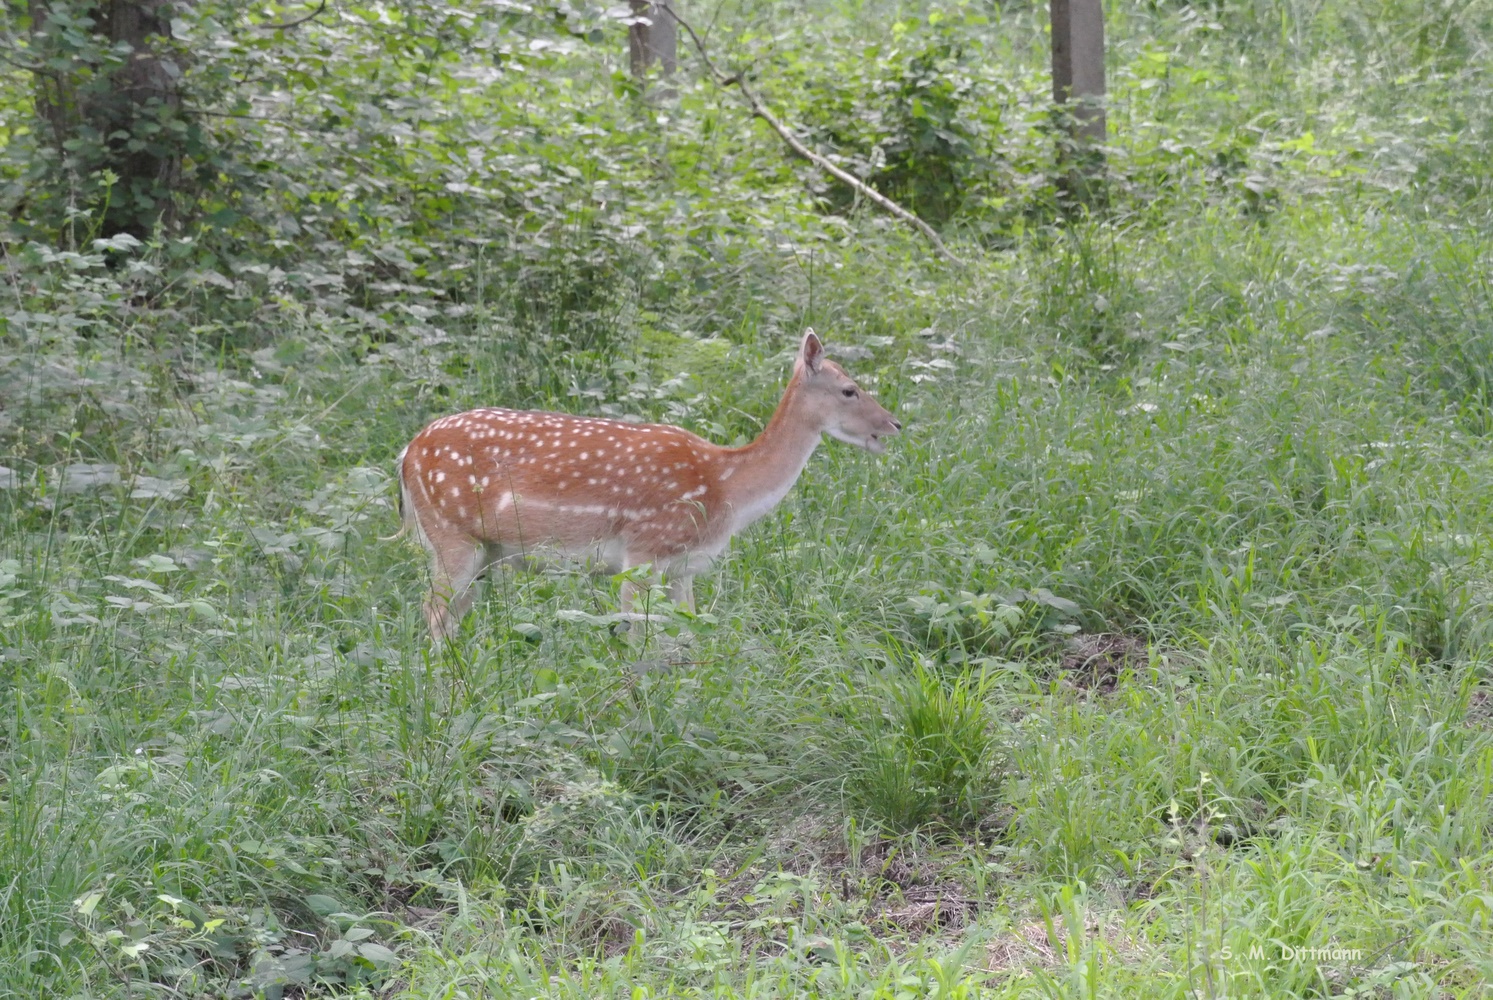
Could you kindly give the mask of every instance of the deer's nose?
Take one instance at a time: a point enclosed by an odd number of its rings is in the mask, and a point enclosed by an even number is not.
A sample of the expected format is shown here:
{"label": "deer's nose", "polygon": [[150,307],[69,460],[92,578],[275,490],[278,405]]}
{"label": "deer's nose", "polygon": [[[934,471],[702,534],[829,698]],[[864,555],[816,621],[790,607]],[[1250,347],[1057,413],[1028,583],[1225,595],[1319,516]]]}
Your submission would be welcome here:
{"label": "deer's nose", "polygon": [[890,422],[896,430],[900,431],[902,428],[901,422],[893,418]]}

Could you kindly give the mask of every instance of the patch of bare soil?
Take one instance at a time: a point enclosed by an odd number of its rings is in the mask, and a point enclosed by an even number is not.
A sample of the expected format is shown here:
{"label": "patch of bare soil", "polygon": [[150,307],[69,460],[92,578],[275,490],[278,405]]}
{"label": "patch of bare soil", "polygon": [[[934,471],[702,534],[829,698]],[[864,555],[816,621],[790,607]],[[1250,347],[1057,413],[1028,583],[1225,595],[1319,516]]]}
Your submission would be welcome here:
{"label": "patch of bare soil", "polygon": [[[994,938],[986,945],[985,969],[998,973],[1012,973],[1032,969],[1050,969],[1059,964],[1068,946],[1068,930],[1061,915],[1053,917],[1051,931],[1044,921],[1030,922]],[[1142,959],[1147,947],[1118,926],[1109,925],[1091,916],[1082,932],[1085,939],[1098,939],[1106,950],[1123,962],[1130,963]]]}
{"label": "patch of bare soil", "polygon": [[1121,673],[1128,669],[1137,669],[1149,663],[1149,643],[1144,639],[1123,633],[1080,633],[1069,638],[1066,642],[1060,664],[1068,682],[1080,688],[1107,693],[1114,691]]}
{"label": "patch of bare soil", "polygon": [[1009,933],[995,937],[987,944],[985,969],[995,972],[1012,972],[1032,968],[1050,968],[1056,964],[1057,953],[1049,939],[1046,927],[1043,923],[1035,922],[1012,929]]}
{"label": "patch of bare soil", "polygon": [[879,924],[912,935],[924,935],[943,930],[959,930],[971,922],[981,906],[981,900],[971,897],[961,882],[947,874],[948,866],[932,858],[902,851],[884,840],[867,846],[856,860],[848,853],[830,859],[839,867],[843,896],[850,900],[857,892],[868,906],[862,919],[869,925]]}
{"label": "patch of bare soil", "polygon": [[1487,687],[1479,687],[1470,693],[1465,720],[1465,724],[1472,727],[1488,728],[1493,722],[1493,695]]}
{"label": "patch of bare soil", "polygon": [[811,877],[833,890],[846,909],[856,911],[857,919],[866,926],[916,936],[963,928],[973,921],[983,902],[971,896],[962,882],[950,873],[955,852],[910,850],[903,844],[878,839],[852,850],[838,831],[823,826],[810,817],[784,829],[772,842],[766,855],[786,873]]}

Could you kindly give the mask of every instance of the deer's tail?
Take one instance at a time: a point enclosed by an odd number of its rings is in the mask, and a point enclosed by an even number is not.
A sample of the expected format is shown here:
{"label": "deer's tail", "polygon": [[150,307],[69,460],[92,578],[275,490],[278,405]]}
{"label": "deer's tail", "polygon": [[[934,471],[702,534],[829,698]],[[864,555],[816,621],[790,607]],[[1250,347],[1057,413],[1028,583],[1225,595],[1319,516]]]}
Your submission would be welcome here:
{"label": "deer's tail", "polygon": [[401,527],[395,534],[378,538],[381,541],[392,541],[402,538],[414,529],[418,534],[418,526],[405,477],[405,463],[407,447],[400,452],[396,461],[396,471],[398,483],[398,511],[401,521]]}

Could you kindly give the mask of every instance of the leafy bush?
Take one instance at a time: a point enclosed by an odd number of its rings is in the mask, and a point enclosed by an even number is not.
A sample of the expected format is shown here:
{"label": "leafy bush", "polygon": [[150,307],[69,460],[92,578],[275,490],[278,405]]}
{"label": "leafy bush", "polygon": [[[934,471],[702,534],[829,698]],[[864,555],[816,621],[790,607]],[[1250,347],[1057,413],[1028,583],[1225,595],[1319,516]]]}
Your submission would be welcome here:
{"label": "leafy bush", "polygon": [[[808,136],[859,177],[936,226],[953,219],[971,195],[989,186],[996,148],[1002,137],[1001,106],[987,81],[971,71],[964,54],[966,35],[985,26],[985,19],[969,14],[953,19],[936,12],[930,15],[925,29],[916,21],[895,21],[889,42],[864,49],[836,65],[834,75],[819,76],[806,96]],[[819,189],[832,211],[846,212],[852,204],[854,194],[843,186],[824,184]]]}

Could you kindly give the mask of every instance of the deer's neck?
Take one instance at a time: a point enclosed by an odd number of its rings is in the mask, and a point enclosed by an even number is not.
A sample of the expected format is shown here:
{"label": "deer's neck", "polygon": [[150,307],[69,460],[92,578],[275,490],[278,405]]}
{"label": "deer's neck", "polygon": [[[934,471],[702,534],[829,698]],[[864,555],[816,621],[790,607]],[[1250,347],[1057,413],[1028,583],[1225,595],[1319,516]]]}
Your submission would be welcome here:
{"label": "deer's neck", "polygon": [[778,504],[793,486],[823,436],[819,424],[806,413],[796,378],[789,386],[767,426],[753,442],[741,448],[731,450],[726,457],[726,478],[722,485],[732,512],[731,531],[738,531],[762,517]]}

